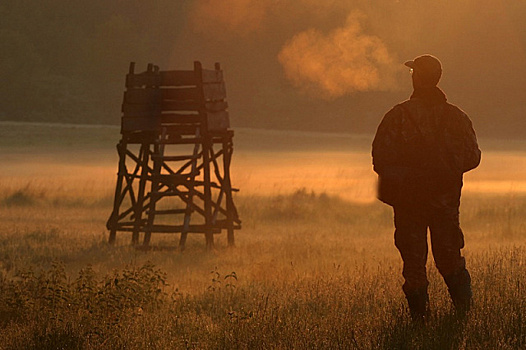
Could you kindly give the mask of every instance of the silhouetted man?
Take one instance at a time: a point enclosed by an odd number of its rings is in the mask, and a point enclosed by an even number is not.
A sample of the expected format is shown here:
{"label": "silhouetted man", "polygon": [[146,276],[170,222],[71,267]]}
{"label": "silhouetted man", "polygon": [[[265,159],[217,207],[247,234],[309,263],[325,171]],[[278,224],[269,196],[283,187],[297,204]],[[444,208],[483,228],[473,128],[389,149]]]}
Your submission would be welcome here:
{"label": "silhouetted man", "polygon": [[403,262],[404,292],[407,299],[411,315],[414,320],[424,320],[428,309],[428,281],[426,276],[427,244],[427,228],[430,228],[431,246],[436,266],[447,284],[456,311],[464,312],[469,309],[472,296],[470,276],[466,268],[465,260],[460,251],[464,245],[464,238],[459,223],[459,206],[464,173],[478,166],[481,155],[471,121],[465,113],[454,105],[447,103],[445,94],[436,86],[440,79],[442,71],[441,63],[435,56],[423,55],[405,63],[411,69],[414,91],[410,99],[395,106],[385,115],[378,128],[372,147],[373,165],[379,176],[379,186],[378,199],[394,207],[395,245],[399,249]]}

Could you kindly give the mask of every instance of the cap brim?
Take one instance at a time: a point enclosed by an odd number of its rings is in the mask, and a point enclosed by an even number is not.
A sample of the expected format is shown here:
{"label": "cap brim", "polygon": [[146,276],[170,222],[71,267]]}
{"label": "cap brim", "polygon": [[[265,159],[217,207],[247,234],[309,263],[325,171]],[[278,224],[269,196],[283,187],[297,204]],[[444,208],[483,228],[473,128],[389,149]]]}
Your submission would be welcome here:
{"label": "cap brim", "polygon": [[409,60],[411,61],[407,61],[403,64],[406,66],[413,69],[415,68],[415,64],[413,60]]}

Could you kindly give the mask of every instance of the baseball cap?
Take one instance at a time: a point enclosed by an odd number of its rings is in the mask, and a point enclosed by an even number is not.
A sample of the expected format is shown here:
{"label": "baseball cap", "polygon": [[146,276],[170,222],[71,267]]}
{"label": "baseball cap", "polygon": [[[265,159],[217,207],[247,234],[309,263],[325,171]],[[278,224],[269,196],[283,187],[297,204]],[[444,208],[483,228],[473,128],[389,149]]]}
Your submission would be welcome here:
{"label": "baseball cap", "polygon": [[432,55],[426,54],[417,57],[410,61],[404,62],[405,66],[412,68],[414,71],[418,71],[421,77],[427,82],[435,84],[440,80],[441,75],[442,71],[442,67],[441,63],[438,58]]}

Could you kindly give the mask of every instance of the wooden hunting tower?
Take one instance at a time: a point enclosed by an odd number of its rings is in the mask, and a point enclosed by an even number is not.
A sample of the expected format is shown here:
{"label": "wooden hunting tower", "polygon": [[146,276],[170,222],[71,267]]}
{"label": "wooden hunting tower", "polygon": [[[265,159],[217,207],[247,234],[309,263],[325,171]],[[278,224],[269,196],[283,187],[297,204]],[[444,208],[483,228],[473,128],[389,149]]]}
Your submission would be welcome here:
{"label": "wooden hunting tower", "polygon": [[132,232],[132,244],[138,244],[140,234],[144,233],[143,246],[148,247],[152,233],[180,233],[179,248],[184,249],[188,233],[201,233],[205,235],[207,248],[213,247],[214,241],[213,235],[226,230],[229,245],[234,245],[234,230],[240,228],[240,221],[233,201],[230,171],[233,148],[233,131],[229,129],[229,119],[225,85],[222,71],[218,62],[213,70],[202,69],[201,62],[194,62],[194,70],[159,71],[159,67],[149,64],[145,72],[135,73],[135,65],[132,61],[126,79],[126,87],[122,109],[121,139],[117,146],[119,157],[118,173],[113,210],[106,226],[110,230],[109,243],[115,242],[117,231]]}

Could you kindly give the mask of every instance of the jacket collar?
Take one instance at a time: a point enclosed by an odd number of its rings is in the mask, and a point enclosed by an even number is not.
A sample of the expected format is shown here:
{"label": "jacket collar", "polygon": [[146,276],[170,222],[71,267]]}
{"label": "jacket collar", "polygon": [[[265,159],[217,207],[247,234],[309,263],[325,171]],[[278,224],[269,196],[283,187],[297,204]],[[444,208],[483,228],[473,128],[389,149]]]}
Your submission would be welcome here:
{"label": "jacket collar", "polygon": [[415,98],[421,99],[428,103],[433,105],[438,104],[445,103],[447,100],[446,96],[442,90],[436,86],[432,87],[418,88],[414,90],[412,95],[411,95],[410,99],[417,99]]}

